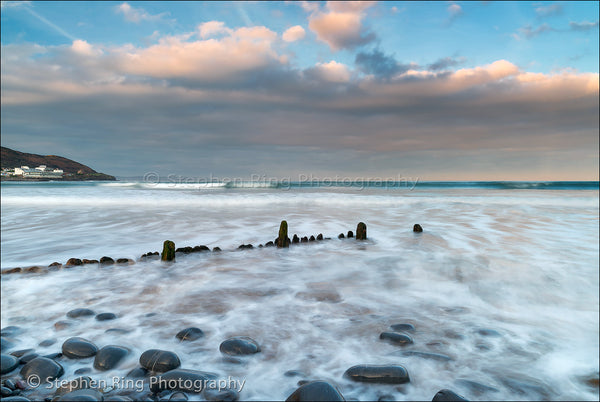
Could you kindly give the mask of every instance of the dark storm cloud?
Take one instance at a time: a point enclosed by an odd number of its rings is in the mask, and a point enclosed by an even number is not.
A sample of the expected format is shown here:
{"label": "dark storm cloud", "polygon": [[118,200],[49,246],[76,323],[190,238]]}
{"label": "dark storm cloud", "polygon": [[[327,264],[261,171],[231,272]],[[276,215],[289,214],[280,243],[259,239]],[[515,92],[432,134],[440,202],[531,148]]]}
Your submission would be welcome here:
{"label": "dark storm cloud", "polygon": [[445,70],[451,67],[454,67],[461,64],[465,62],[464,58],[458,58],[446,57],[442,58],[427,66],[427,69],[432,71]]}
{"label": "dark storm cloud", "polygon": [[410,64],[399,64],[393,56],[384,54],[383,52],[375,48],[372,52],[359,52],[355,58],[355,64],[359,70],[366,74],[372,74],[379,78],[389,79],[397,74],[401,74],[404,73],[410,69],[418,68],[418,66]]}

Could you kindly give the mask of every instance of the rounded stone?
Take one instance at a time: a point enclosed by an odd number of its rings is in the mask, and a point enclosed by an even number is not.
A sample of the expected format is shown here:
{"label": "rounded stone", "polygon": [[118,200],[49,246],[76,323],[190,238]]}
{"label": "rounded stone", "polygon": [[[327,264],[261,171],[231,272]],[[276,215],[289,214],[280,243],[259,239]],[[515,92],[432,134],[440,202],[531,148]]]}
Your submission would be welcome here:
{"label": "rounded stone", "polygon": [[206,381],[217,378],[216,374],[212,373],[186,369],[174,369],[159,376],[150,384],[150,391],[154,393],[158,393],[165,390],[186,392],[195,393],[200,393],[203,391]]}
{"label": "rounded stone", "polygon": [[95,357],[93,367],[98,370],[104,371],[112,369],[118,366],[118,365],[129,353],[129,349],[119,346],[112,345],[108,345],[100,349],[97,353]]}
{"label": "rounded stone", "polygon": [[193,341],[198,339],[204,336],[204,334],[202,330],[198,328],[194,327],[190,327],[183,330],[182,330],[176,334],[176,338],[180,339],[182,341]]}
{"label": "rounded stone", "polygon": [[78,318],[92,316],[96,314],[95,312],[89,309],[85,308],[75,308],[77,309],[70,310],[66,315],[67,317],[72,318]]}
{"label": "rounded stone", "polygon": [[38,355],[40,354],[33,352],[32,353],[28,353],[22,356],[19,361],[19,364],[26,364],[32,360],[40,356]]}
{"label": "rounded stone", "polygon": [[415,326],[409,323],[399,323],[401,324],[397,324],[391,325],[391,329],[395,331],[407,331],[414,332],[415,330]]}
{"label": "rounded stone", "polygon": [[459,395],[452,391],[447,389],[443,389],[436,393],[437,394],[433,397],[432,401],[468,401],[468,400],[460,395]]}
{"label": "rounded stone", "polygon": [[66,262],[65,267],[78,266],[83,265],[83,263],[81,259],[75,258],[71,258]]}
{"label": "rounded stone", "polygon": [[344,401],[345,399],[336,387],[324,381],[313,381],[302,385],[291,394],[286,400],[286,402],[305,401]]}
{"label": "rounded stone", "polygon": [[395,332],[384,332],[380,334],[380,339],[388,341],[397,345],[403,346],[414,343],[413,342],[413,340],[407,335]]}
{"label": "rounded stone", "polygon": [[257,353],[261,351],[261,349],[257,342],[252,339],[248,337],[234,337],[226,340],[221,343],[219,350],[223,353],[229,355],[248,355]]}
{"label": "rounded stone", "polygon": [[162,373],[178,368],[181,364],[179,357],[173,352],[155,349],[150,349],[141,354],[139,361],[141,366],[153,372]]}
{"label": "rounded stone", "polygon": [[350,368],[344,373],[344,377],[351,379],[353,381],[371,383],[396,384],[401,384],[411,382],[407,371],[403,366],[397,365],[358,365]]}
{"label": "rounded stone", "polygon": [[95,319],[98,321],[104,321],[116,319],[118,317],[113,313],[100,313],[95,316]]}
{"label": "rounded stone", "polygon": [[16,357],[11,355],[1,354],[0,361],[0,374],[5,374],[10,372],[17,368],[19,364],[19,359]]}
{"label": "rounded stone", "polygon": [[211,388],[205,388],[203,394],[204,398],[208,401],[218,401],[231,402],[239,400],[239,394],[237,391],[230,389],[220,389],[222,390]]}
{"label": "rounded stone", "polygon": [[59,378],[64,374],[64,369],[60,364],[46,357],[37,357],[23,366],[20,372],[21,376],[25,379],[35,376],[43,382]]}
{"label": "rounded stone", "polygon": [[114,259],[110,258],[112,257],[102,256],[99,261],[101,265],[111,265],[115,263]]}
{"label": "rounded stone", "polygon": [[68,339],[63,343],[62,348],[62,354],[68,358],[75,359],[85,358],[94,356],[98,351],[98,347],[88,340],[80,337],[73,337]]}

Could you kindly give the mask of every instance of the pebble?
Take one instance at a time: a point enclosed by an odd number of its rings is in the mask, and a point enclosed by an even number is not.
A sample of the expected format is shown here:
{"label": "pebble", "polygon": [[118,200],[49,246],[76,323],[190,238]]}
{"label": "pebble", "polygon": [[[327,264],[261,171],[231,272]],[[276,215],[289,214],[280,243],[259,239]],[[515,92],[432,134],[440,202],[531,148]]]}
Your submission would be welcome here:
{"label": "pebble", "polygon": [[382,332],[379,337],[381,340],[385,340],[400,346],[405,346],[413,343],[413,340],[407,335],[395,332]]}
{"label": "pebble", "polygon": [[183,330],[182,330],[176,334],[176,338],[181,340],[182,341],[193,341],[198,339],[204,336],[204,334],[202,330],[198,328],[194,327],[190,327]]}
{"label": "pebble", "polygon": [[178,368],[181,364],[179,357],[173,352],[155,349],[150,349],[141,354],[139,361],[141,366],[153,372],[162,373]]}
{"label": "pebble", "polygon": [[19,360],[17,357],[10,355],[5,354],[1,354],[0,357],[0,374],[6,374],[12,371],[18,367],[19,365]]}
{"label": "pebble", "polygon": [[44,357],[37,357],[23,366],[20,372],[21,376],[26,380],[32,376],[36,376],[43,381],[47,378],[51,380],[59,378],[64,374],[64,370],[62,366],[58,363],[48,358]]}
{"label": "pebble", "polygon": [[454,359],[446,355],[438,353],[426,352],[418,351],[414,351],[401,351],[393,354],[395,355],[406,356],[408,357],[411,356],[440,361],[450,361]]}
{"label": "pebble", "polygon": [[70,392],[58,398],[58,402],[67,401],[85,402],[90,401],[103,401],[103,397],[101,393],[96,390],[92,389],[81,389],[74,391]]}
{"label": "pebble", "polygon": [[258,353],[261,349],[257,342],[252,339],[248,337],[234,337],[226,340],[221,343],[219,350],[223,353],[229,355],[246,355]]}
{"label": "pebble", "polygon": [[158,376],[156,379],[151,385],[150,389],[154,394],[166,390],[196,393],[200,393],[203,391],[202,387],[206,381],[217,378],[217,374],[212,373],[186,369],[175,369]]}
{"label": "pebble", "polygon": [[208,401],[235,401],[239,400],[239,392],[229,389],[221,389],[221,390],[210,388],[205,388],[203,394],[204,398]]}
{"label": "pebble", "polygon": [[399,323],[401,324],[397,324],[391,325],[391,329],[394,331],[407,331],[414,332],[415,330],[415,328],[412,324],[408,323]]}
{"label": "pebble", "polygon": [[447,389],[443,389],[439,391],[438,391],[434,397],[433,397],[432,401],[468,401],[468,400],[460,395],[459,395],[452,391]]}
{"label": "pebble", "polygon": [[355,382],[381,383],[388,384],[401,384],[411,382],[407,371],[403,366],[397,365],[358,365],[350,368],[343,375]]}
{"label": "pebble", "polygon": [[118,364],[131,352],[127,348],[119,346],[112,345],[108,345],[100,349],[97,353],[94,360],[93,367],[98,370],[104,371],[112,369],[118,366]]}
{"label": "pebble", "polygon": [[340,391],[336,387],[329,383],[324,381],[313,381],[302,385],[291,394],[286,400],[286,402],[319,401],[345,401],[345,400]]}
{"label": "pebble", "polygon": [[95,319],[98,321],[104,321],[116,319],[118,317],[113,313],[100,313],[95,316]]}
{"label": "pebble", "polygon": [[80,337],[73,337],[68,339],[63,343],[62,348],[62,352],[65,357],[72,359],[77,359],[91,357],[95,355],[98,351],[98,347],[88,340]]}
{"label": "pebble", "polygon": [[89,309],[85,308],[76,308],[78,309],[69,310],[71,311],[67,312],[66,316],[70,318],[78,318],[92,316],[96,314],[95,312]]}

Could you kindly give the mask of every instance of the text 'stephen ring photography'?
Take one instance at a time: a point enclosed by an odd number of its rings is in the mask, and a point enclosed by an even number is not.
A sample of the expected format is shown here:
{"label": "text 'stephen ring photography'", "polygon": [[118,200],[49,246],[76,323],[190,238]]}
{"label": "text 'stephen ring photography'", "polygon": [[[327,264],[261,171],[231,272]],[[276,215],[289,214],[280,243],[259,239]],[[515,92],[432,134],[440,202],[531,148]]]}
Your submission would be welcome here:
{"label": "text 'stephen ring photography'", "polygon": [[392,2],[374,1],[166,2],[52,2],[2,1],[0,243],[1,401],[144,401],[285,400],[289,401],[598,400],[600,396],[599,41],[599,2]]}

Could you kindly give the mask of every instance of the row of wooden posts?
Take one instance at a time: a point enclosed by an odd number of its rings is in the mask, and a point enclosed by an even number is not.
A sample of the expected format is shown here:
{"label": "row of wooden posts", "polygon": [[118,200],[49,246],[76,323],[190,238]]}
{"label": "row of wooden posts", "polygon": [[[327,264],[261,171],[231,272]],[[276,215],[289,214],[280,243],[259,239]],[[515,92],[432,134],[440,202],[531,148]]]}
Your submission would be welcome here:
{"label": "row of wooden posts", "polygon": [[[276,240],[276,246],[279,248],[288,248],[290,244],[290,239],[288,236],[288,226],[287,221],[283,220],[280,225],[278,236]],[[175,243],[169,240],[165,240],[163,246],[163,250],[161,254],[161,261],[175,261]],[[357,226],[356,232],[356,236],[355,236],[357,240],[367,240],[367,231],[366,224],[360,221]]]}

